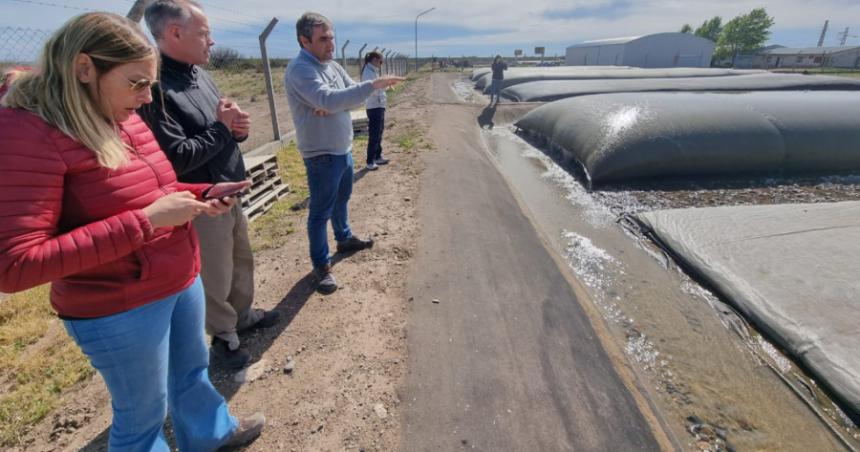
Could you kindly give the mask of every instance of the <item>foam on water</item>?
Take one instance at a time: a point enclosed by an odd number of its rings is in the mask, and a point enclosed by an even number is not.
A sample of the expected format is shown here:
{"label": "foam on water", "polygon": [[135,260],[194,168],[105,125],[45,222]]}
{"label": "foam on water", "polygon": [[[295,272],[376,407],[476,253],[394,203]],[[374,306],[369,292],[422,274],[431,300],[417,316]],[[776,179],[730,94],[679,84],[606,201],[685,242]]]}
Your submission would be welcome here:
{"label": "foam on water", "polygon": [[613,224],[618,216],[625,214],[640,212],[647,209],[636,198],[626,191],[590,193],[577,179],[545,153],[525,141],[510,128],[498,127],[490,130],[485,129],[483,133],[516,143],[523,157],[538,160],[545,169],[542,177],[564,190],[566,199],[582,209],[582,215],[591,226],[602,227]]}
{"label": "foam on water", "polygon": [[629,336],[626,343],[625,348],[626,353],[642,365],[645,370],[653,370],[657,363],[657,359],[660,354],[651,341],[647,339],[644,334]]}
{"label": "foam on water", "polygon": [[571,267],[588,287],[602,291],[609,288],[614,280],[615,275],[624,273],[620,262],[604,250],[594,245],[588,238],[571,231],[563,231],[562,236],[566,242],[565,256]]}
{"label": "foam on water", "polygon": [[757,340],[759,348],[770,358],[772,362],[782,373],[788,373],[791,369],[791,362],[776,349],[772,344],[762,337],[758,335]]}
{"label": "foam on water", "polygon": [[464,79],[459,79],[454,82],[452,86],[454,92],[458,98],[464,102],[469,103],[473,102],[476,98],[478,94],[474,87],[474,83],[468,81]]}

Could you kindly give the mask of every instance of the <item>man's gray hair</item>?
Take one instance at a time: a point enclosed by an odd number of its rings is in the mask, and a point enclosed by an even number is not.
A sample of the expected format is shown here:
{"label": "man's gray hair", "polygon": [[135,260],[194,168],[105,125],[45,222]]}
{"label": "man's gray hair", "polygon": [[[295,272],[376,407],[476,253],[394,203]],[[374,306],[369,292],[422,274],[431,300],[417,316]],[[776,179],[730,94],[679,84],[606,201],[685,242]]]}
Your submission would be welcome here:
{"label": "man's gray hair", "polygon": [[313,28],[317,26],[324,26],[330,29],[333,29],[333,24],[328,18],[318,13],[310,12],[306,12],[297,20],[296,27],[297,39],[301,48],[302,46],[301,37],[305,37],[310,41],[313,35]]}
{"label": "man's gray hair", "polygon": [[191,0],[155,0],[146,9],[144,15],[146,23],[151,33],[156,40],[161,38],[167,26],[176,23],[184,24],[191,20],[192,16],[189,6],[192,6],[202,10],[202,6],[197,1]]}

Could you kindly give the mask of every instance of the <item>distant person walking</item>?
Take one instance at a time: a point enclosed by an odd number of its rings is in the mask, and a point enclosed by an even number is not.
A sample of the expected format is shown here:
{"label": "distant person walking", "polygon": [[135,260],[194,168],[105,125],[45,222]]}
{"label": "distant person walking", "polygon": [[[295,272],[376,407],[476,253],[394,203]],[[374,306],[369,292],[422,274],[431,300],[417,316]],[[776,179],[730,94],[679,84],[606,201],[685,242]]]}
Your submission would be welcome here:
{"label": "distant person walking", "polygon": [[[387,104],[387,96],[384,89],[376,89],[366,101],[366,112],[369,124],[369,138],[367,148],[367,155],[366,168],[369,170],[377,170],[379,165],[385,165],[390,162],[382,156],[382,137],[384,129],[385,116],[385,112]],[[361,81],[371,81],[379,78],[381,68],[384,62],[384,58],[382,54],[373,50],[365,56],[364,65],[361,74]]]}
{"label": "distant person walking", "polygon": [[296,132],[297,146],[305,163],[310,194],[308,229],[310,254],[319,293],[330,294],[338,288],[331,270],[326,224],[331,220],[338,252],[342,253],[366,249],[373,246],[373,240],[362,240],[352,234],[348,221],[348,202],[352,193],[353,177],[352,141],[353,133],[350,109],[360,105],[377,90],[386,88],[402,81],[402,77],[384,76],[356,84],[338,63],[334,61],[334,27],[329,19],[319,14],[309,12],[301,16],[296,24],[297,38],[302,50],[288,65],[285,75],[285,86]]}
{"label": "distant person walking", "polygon": [[[191,0],[155,0],[145,11],[146,22],[157,43],[161,56],[159,84],[153,87],[153,103],[141,109],[140,113],[151,128],[181,181],[191,183],[231,181],[242,181],[246,178],[244,162],[238,143],[247,139],[250,128],[250,117],[234,103],[222,97],[210,75],[200,66],[208,62],[210,49],[213,44],[208,21],[199,3]],[[248,232],[248,223],[240,202],[228,214],[217,217],[197,217],[193,224],[200,237],[202,266],[201,274],[206,296],[206,330],[213,336],[211,352],[225,368],[240,369],[250,361],[251,354],[240,347],[239,332],[275,325],[279,317],[279,312],[252,309],[254,294],[254,263]]]}
{"label": "distant person walking", "polygon": [[490,104],[493,104],[493,99],[495,95],[495,103],[497,104],[500,99],[500,94],[502,87],[502,82],[504,79],[504,71],[508,69],[507,64],[502,59],[501,55],[496,55],[491,67],[492,73],[492,82],[490,92]]}

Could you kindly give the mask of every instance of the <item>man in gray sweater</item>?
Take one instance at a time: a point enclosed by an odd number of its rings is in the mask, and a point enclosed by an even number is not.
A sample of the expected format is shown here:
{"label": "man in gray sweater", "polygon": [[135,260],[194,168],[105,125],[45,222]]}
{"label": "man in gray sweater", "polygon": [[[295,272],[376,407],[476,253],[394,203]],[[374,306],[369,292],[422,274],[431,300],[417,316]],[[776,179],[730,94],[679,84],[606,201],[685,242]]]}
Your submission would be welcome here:
{"label": "man in gray sweater", "polygon": [[317,290],[325,295],[337,290],[337,284],[331,270],[326,224],[331,220],[339,254],[373,247],[373,240],[361,240],[353,235],[348,224],[348,202],[352,191],[353,177],[352,139],[353,133],[350,109],[360,105],[377,89],[384,89],[404,79],[400,77],[386,76],[370,81],[356,83],[338,63],[334,61],[334,27],[330,20],[320,14],[308,12],[297,21],[296,29],[301,51],[288,65],[285,76],[285,86],[296,132],[297,146],[305,163],[310,194],[308,225],[311,258],[318,285]]}

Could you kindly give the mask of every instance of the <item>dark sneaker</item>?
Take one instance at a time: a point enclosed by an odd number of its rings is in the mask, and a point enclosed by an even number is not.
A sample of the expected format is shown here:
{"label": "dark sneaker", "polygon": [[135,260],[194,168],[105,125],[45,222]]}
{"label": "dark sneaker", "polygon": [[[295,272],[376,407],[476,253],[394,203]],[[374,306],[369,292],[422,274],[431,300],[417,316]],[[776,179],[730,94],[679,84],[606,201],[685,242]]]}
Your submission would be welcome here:
{"label": "dark sneaker", "polygon": [[232,450],[247,445],[255,440],[260,436],[266,420],[264,415],[258,412],[248,417],[240,419],[239,425],[227,441],[218,450],[219,452]]}
{"label": "dark sneaker", "polygon": [[251,325],[240,330],[240,333],[244,332],[248,332],[259,329],[268,328],[277,324],[280,318],[280,312],[273,310],[266,311],[260,310],[256,310],[259,316],[259,320]]}
{"label": "dark sneaker", "polygon": [[378,165],[385,165],[389,164],[389,160],[381,157],[381,158],[375,160],[375,164]]}
{"label": "dark sneaker", "polygon": [[326,295],[330,294],[336,291],[338,287],[335,279],[331,271],[331,265],[324,265],[326,266],[316,267],[313,272],[317,280],[317,286],[316,290],[320,293]]}
{"label": "dark sneaker", "polygon": [[230,350],[228,342],[218,337],[213,337],[211,349],[211,353],[219,362],[224,367],[231,370],[239,370],[245,367],[251,359],[251,355],[245,350],[238,348],[234,350]]}
{"label": "dark sneaker", "polygon": [[374,243],[372,239],[362,240],[354,236],[352,236],[344,241],[337,244],[337,253],[345,253],[367,249],[372,247]]}

